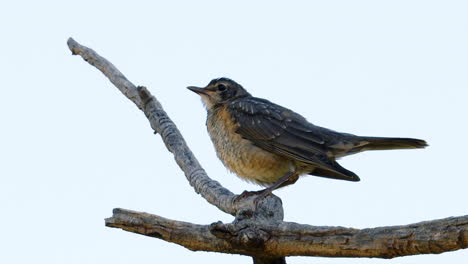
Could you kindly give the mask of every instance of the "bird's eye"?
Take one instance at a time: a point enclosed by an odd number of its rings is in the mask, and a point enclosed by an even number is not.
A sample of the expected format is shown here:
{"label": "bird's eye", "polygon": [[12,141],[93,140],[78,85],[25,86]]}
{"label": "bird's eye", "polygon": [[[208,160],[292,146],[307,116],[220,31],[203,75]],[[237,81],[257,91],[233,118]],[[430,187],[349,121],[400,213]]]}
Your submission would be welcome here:
{"label": "bird's eye", "polygon": [[228,88],[223,84],[219,84],[217,87],[219,92],[220,90],[221,92],[226,90]]}

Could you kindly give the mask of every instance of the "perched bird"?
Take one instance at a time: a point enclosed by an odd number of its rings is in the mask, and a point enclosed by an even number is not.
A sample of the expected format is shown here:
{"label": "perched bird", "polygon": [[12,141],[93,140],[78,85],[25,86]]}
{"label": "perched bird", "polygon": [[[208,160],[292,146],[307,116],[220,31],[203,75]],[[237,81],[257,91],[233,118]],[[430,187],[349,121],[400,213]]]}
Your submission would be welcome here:
{"label": "perched bird", "polygon": [[263,192],[267,194],[276,189],[296,182],[300,176],[305,174],[350,181],[360,181],[359,177],[354,173],[340,166],[335,160],[344,156],[369,150],[405,149],[422,148],[428,145],[424,140],[408,138],[364,137],[351,134],[338,132],[309,123],[305,118],[291,110],[264,99],[254,97],[239,84],[229,78],[219,78],[211,81],[205,88],[190,86],[186,88],[200,95],[208,113],[206,123],[208,131],[218,156],[225,166],[242,178],[267,187]]}

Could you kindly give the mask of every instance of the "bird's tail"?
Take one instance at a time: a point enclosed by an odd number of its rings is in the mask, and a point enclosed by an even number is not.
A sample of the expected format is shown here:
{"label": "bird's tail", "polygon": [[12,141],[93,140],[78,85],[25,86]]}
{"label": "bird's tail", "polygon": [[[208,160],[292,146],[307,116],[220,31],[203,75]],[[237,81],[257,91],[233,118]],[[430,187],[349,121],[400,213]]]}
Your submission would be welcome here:
{"label": "bird's tail", "polygon": [[409,138],[397,138],[375,137],[363,137],[359,138],[365,143],[361,146],[361,151],[368,150],[379,150],[400,149],[408,149],[423,148],[429,145],[424,140]]}

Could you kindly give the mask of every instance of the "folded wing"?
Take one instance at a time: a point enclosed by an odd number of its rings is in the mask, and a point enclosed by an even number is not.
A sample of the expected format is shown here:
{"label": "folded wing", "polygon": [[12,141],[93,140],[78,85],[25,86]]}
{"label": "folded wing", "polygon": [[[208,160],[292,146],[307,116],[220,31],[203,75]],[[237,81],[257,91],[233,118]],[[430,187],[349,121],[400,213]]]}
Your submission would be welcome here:
{"label": "folded wing", "polygon": [[330,150],[329,145],[334,143],[332,139],[337,133],[327,129],[315,126],[307,121],[301,116],[288,109],[272,103],[263,99],[253,97],[249,97],[234,101],[228,106],[238,127],[236,132],[244,138],[253,142],[256,146],[284,157],[304,163],[316,168],[311,174],[324,177],[353,181],[359,181],[358,176],[340,166],[334,159],[329,157],[326,153]]}

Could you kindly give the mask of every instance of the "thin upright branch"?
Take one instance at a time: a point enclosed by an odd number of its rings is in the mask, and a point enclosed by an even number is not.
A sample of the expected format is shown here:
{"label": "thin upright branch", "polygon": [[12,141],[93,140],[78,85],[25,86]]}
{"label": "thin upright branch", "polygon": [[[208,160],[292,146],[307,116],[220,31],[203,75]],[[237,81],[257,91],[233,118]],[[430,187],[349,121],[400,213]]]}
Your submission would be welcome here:
{"label": "thin upright branch", "polygon": [[235,215],[238,208],[233,201],[236,196],[217,182],[209,178],[187,145],[180,132],[172,121],[168,116],[157,99],[144,87],[137,87],[124,76],[114,65],[91,49],[79,44],[74,39],[69,38],[67,43],[73,55],[79,55],[90,64],[98,69],[129,99],[137,105],[146,115],[154,131],[160,134],[168,150],[172,153],[177,163],[184,173],[191,186],[193,186],[196,192],[200,194],[210,203],[214,205],[224,212]]}

